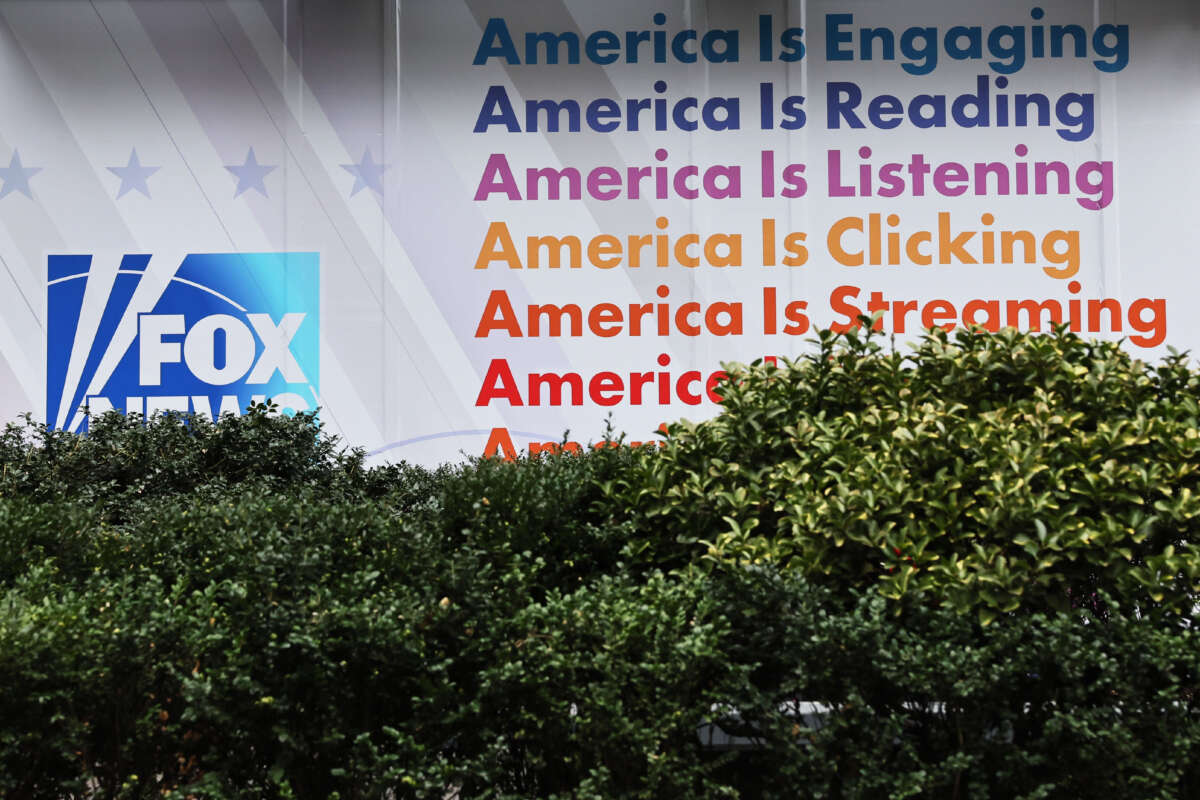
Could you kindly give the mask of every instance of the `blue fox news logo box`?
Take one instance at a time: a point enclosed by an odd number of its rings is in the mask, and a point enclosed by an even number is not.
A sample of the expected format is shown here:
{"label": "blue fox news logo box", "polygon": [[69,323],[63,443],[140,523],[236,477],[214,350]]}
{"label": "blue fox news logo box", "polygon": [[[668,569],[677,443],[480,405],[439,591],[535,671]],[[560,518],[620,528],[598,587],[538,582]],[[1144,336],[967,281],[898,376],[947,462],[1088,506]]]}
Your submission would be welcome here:
{"label": "blue fox news logo box", "polygon": [[47,276],[47,424],[56,429],[86,431],[89,417],[114,409],[146,415],[169,411],[202,414],[214,419],[225,413],[241,414],[250,403],[270,400],[286,411],[314,410],[319,402],[319,278],[317,253],[225,253],[172,256],[137,254],[105,258],[88,255],[50,255]]}

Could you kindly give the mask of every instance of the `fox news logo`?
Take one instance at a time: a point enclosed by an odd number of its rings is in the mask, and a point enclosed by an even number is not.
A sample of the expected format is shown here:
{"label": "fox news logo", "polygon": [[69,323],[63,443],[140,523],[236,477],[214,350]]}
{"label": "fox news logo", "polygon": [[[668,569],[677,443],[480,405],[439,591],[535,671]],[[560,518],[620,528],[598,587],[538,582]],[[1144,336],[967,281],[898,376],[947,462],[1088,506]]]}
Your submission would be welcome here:
{"label": "fox news logo", "polygon": [[89,417],[114,409],[146,415],[171,411],[202,414],[214,419],[225,413],[241,414],[250,403],[272,401],[285,411],[309,411],[319,404],[319,294],[318,257],[316,253],[235,253],[231,254],[127,255],[107,259],[88,255],[51,255],[47,263],[47,424],[56,429],[86,431]]}

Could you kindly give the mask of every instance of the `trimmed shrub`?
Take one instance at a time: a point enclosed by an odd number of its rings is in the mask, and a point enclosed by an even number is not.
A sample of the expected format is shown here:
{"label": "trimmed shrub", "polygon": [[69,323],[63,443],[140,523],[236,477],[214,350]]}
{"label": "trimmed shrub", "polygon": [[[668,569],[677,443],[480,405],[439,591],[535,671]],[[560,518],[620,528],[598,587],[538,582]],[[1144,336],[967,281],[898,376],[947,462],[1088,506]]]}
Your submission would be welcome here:
{"label": "trimmed shrub", "polygon": [[746,681],[727,688],[728,729],[758,744],[738,754],[720,775],[739,797],[935,798],[1187,798],[1200,793],[1200,697],[1200,644],[1194,631],[1173,629],[1123,614],[1118,606],[1102,621],[1090,612],[1011,615],[986,626],[951,609],[913,606],[898,619],[888,601],[875,593],[836,597],[798,577],[760,567],[714,574],[722,605],[738,610],[720,646],[728,661],[748,669]]}
{"label": "trimmed shrub", "polygon": [[1149,368],[1114,347],[1059,335],[931,334],[907,357],[883,349],[873,336],[824,337],[812,358],[733,372],[721,417],[674,427],[662,452],[621,448],[502,461],[480,460],[432,471],[402,464],[372,469],[323,432],[313,416],[276,417],[263,407],[238,420],[100,418],[86,439],[27,424],[0,435],[0,790],[4,798],[488,798],[999,798],[1200,797],[1200,659],[1195,602],[1196,378],[1179,356]]}
{"label": "trimmed shrub", "polygon": [[315,412],[288,417],[275,414],[272,405],[256,405],[241,417],[226,415],[217,424],[204,417],[159,416],[150,419],[111,412],[91,420],[88,436],[50,429],[27,419],[24,425],[8,424],[0,436],[0,496],[21,496],[33,500],[75,504],[100,510],[110,521],[121,522],[144,501],[205,488],[218,492],[247,482],[292,488],[310,484],[332,495],[354,491],[363,478],[362,453],[346,450],[322,431]]}
{"label": "trimmed shrub", "polygon": [[658,565],[697,562],[773,563],[836,589],[869,588],[889,598],[938,603],[979,613],[984,621],[1014,610],[1094,608],[1102,591],[1145,614],[1190,614],[1200,597],[1200,418],[1200,380],[1179,354],[1154,367],[1133,359],[1114,343],[1084,340],[1063,330],[1043,337],[1007,329],[997,334],[966,330],[929,333],[908,356],[885,348],[871,333],[822,334],[817,351],[784,364],[733,368],[722,389],[724,413],[700,424],[676,423],[663,453],[643,454],[639,466],[608,488],[613,509],[632,508],[643,536],[631,543],[631,554]]}

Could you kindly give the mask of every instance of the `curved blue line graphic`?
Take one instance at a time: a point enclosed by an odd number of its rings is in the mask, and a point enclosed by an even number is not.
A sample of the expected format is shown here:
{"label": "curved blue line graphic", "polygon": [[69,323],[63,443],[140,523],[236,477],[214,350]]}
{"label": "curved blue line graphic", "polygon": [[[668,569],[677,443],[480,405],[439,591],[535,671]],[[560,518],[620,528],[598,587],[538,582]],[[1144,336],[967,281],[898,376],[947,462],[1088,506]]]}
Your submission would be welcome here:
{"label": "curved blue line graphic", "polygon": [[[448,431],[424,435],[387,444],[368,452],[368,456],[376,455],[389,450],[425,441],[469,435],[483,435],[490,434],[492,429],[468,429],[470,430]],[[541,433],[510,430],[510,435],[538,439],[544,441],[558,441],[562,437],[548,436]]]}

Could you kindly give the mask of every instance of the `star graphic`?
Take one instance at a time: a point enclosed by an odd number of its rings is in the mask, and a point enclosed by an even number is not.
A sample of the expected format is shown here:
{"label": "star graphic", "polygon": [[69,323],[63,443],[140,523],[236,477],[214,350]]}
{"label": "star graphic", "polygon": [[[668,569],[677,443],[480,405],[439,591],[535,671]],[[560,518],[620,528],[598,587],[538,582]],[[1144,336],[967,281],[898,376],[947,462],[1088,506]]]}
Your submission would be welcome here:
{"label": "star graphic", "polygon": [[378,193],[383,194],[382,179],[383,172],[390,167],[385,164],[375,164],[368,148],[364,148],[363,156],[359,163],[353,164],[345,164],[339,165],[356,177],[350,195],[354,197],[361,189],[369,187]]}
{"label": "star graphic", "polygon": [[161,168],[141,165],[135,147],[131,152],[128,162],[124,167],[108,167],[107,169],[122,180],[116,197],[118,199],[128,192],[135,189],[139,191],[148,198],[150,198],[147,182],[148,177],[156,172]]}
{"label": "star graphic", "polygon": [[0,181],[3,181],[3,185],[0,189],[0,199],[15,191],[20,191],[32,200],[32,195],[28,180],[35,174],[41,171],[42,167],[23,167],[18,151],[14,149],[8,168],[0,167]]}
{"label": "star graphic", "polygon": [[237,187],[235,193],[235,198],[244,192],[254,189],[264,196],[268,196],[264,181],[265,176],[275,169],[277,165],[261,165],[257,162],[253,147],[250,147],[244,163],[240,165],[226,165],[226,169],[232,173],[237,179]]}

